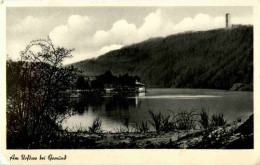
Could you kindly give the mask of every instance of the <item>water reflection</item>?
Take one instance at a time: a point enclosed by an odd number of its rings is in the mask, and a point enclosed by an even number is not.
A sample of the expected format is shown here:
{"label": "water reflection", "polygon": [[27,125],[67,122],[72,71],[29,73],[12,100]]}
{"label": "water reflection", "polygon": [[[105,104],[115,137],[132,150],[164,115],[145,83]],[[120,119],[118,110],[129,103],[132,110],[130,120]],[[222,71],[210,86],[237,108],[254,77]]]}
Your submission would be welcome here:
{"label": "water reflection", "polygon": [[79,114],[83,114],[84,112],[89,110],[91,106],[92,107],[101,107],[104,101],[104,98],[100,96],[95,96],[91,97],[87,97],[71,98],[70,100],[71,106],[73,111]]}
{"label": "water reflection", "polygon": [[141,99],[140,98],[145,96],[145,93],[139,93],[135,95],[135,104],[137,108],[138,106],[141,102]]}
{"label": "water reflection", "polygon": [[76,128],[77,126],[81,126],[87,129],[92,123],[94,116],[99,116],[102,121],[102,129],[108,131],[114,131],[115,128],[123,127],[127,118],[130,124],[134,124],[135,122],[140,123],[143,121],[151,120],[148,111],[152,111],[157,114],[160,110],[163,114],[167,114],[171,110],[178,112],[178,110],[190,110],[192,107],[199,110],[203,107],[209,110],[211,114],[216,113],[223,113],[229,121],[234,121],[237,117],[241,116],[245,118],[249,115],[253,113],[253,97],[252,92],[235,92],[206,90],[186,89],[151,89],[146,93],[122,95],[95,96],[83,98],[71,98],[72,110],[76,113],[65,121],[63,127]]}
{"label": "water reflection", "polygon": [[[141,103],[140,97],[145,95],[145,93],[141,93],[137,94],[113,95],[79,98],[71,98],[71,104],[72,110],[75,114],[68,119],[63,122],[63,129],[68,128],[73,131],[74,131],[82,127],[86,129],[92,124],[93,120],[96,116],[100,117],[102,121],[102,129],[108,131],[115,131],[115,128],[123,127],[126,120],[130,120],[131,113],[138,108]],[[132,124],[134,121],[132,119]]]}
{"label": "water reflection", "polygon": [[127,97],[120,95],[116,95],[111,97],[106,98],[105,103],[105,110],[108,111],[114,111],[116,110],[120,112],[123,110],[124,111],[129,111],[129,107],[134,107],[135,105],[135,100],[129,99],[127,99]]}

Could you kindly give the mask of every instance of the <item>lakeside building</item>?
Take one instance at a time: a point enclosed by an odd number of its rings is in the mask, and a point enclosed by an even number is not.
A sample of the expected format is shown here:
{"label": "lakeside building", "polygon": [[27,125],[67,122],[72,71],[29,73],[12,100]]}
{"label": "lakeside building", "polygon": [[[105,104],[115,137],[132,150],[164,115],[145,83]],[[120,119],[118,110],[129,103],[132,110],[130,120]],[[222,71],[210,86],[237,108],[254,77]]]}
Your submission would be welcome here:
{"label": "lakeside building", "polygon": [[140,82],[136,81],[135,84],[135,91],[138,93],[146,92],[146,89],[145,84],[144,84]]}
{"label": "lakeside building", "polygon": [[118,85],[108,84],[104,84],[104,89],[107,94],[114,93],[142,93],[146,92],[146,85],[138,81],[137,80],[133,86],[123,85]]}

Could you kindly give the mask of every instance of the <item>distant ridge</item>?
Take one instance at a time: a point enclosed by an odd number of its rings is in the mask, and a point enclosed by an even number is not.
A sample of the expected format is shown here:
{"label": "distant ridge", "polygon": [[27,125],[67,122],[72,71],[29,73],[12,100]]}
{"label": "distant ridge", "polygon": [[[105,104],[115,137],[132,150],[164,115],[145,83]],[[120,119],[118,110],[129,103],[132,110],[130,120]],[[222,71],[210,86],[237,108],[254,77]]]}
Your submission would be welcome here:
{"label": "distant ridge", "polygon": [[164,38],[154,38],[116,50],[107,53],[95,59],[87,60],[72,64],[82,70],[84,75],[98,75],[103,73],[108,69],[115,75],[127,73],[134,75],[138,75],[149,87],[171,87],[194,88],[230,89],[236,83],[240,83],[253,85],[253,26],[239,26],[239,27],[228,29],[219,29],[197,32],[191,32],[171,35]]}

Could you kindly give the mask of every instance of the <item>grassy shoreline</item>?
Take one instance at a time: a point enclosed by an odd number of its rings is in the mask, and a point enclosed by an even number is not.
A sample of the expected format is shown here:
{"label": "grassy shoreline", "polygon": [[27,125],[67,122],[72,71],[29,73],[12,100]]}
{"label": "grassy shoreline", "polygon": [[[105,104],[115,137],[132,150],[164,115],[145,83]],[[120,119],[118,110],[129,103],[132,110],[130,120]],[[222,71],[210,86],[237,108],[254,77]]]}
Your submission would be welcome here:
{"label": "grassy shoreline", "polygon": [[159,134],[155,131],[148,132],[146,133],[142,132],[138,132],[104,133],[91,133],[87,132],[75,133],[69,133],[71,138],[67,141],[66,145],[61,145],[65,149],[253,149],[253,114],[244,122],[240,122],[230,125],[214,127],[202,130],[179,130],[166,132],[162,132]]}
{"label": "grassy shoreline", "polygon": [[[226,123],[221,114],[209,116],[206,111],[202,111],[200,114],[201,119],[199,121],[203,127],[196,129],[187,124],[195,124],[187,122],[180,125],[181,121],[175,116],[176,120],[169,120],[170,118],[159,113],[157,114],[151,114],[152,118],[149,122],[154,124],[155,131],[145,129],[146,126],[140,126],[141,130],[137,130],[134,132],[129,132],[129,130],[125,129],[120,132],[102,132],[100,129],[101,124],[100,119],[96,120],[88,131],[84,131],[70,132],[66,130],[57,129],[56,133],[49,139],[45,139],[32,146],[25,143],[23,138],[16,137],[8,140],[8,149],[139,149],[143,148],[158,149],[168,148],[175,149],[189,149],[193,148],[200,149],[219,149],[221,148],[234,149],[238,148],[243,149],[253,149],[253,114],[244,122],[239,119],[231,124]],[[190,112],[180,113],[181,118],[187,117],[191,120],[194,115],[191,110]],[[157,120],[161,120],[161,125],[156,125]],[[174,122],[178,122],[179,128],[175,127]],[[166,118],[169,122],[164,122]]]}

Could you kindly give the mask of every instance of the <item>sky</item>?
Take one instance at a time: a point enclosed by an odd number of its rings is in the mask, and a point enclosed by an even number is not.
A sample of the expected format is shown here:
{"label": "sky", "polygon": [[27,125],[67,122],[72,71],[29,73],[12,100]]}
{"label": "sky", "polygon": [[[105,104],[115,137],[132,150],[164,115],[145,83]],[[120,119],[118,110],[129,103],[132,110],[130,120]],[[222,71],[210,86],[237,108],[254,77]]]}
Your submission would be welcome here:
{"label": "sky", "polygon": [[64,47],[70,49],[75,49],[72,53],[73,57],[64,61],[64,64],[68,64],[91,58],[95,58],[108,52],[114,50],[155,37],[162,37],[187,31],[200,31],[225,27],[225,14],[230,12],[230,24],[253,24],[253,8],[249,6],[222,6],[210,7],[206,6],[202,7],[182,7],[177,7],[11,7],[7,8],[6,19],[6,29],[7,55],[14,60],[19,60],[20,52],[24,50],[30,41],[37,39],[46,39],[48,35],[55,46]]}

